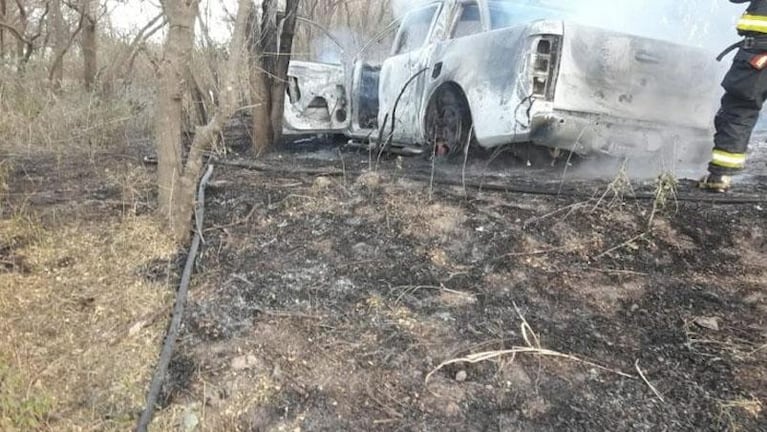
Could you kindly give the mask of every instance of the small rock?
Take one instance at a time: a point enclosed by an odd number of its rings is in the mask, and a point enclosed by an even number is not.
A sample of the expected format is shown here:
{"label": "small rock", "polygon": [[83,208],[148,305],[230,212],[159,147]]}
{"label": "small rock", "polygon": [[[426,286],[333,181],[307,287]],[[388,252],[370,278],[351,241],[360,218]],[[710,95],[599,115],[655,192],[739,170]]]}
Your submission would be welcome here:
{"label": "small rock", "polygon": [[374,188],[379,186],[382,182],[381,175],[376,172],[367,172],[358,177],[356,182],[361,185],[365,186],[369,188]]}
{"label": "small rock", "polygon": [[345,220],[344,223],[349,226],[356,227],[363,225],[364,223],[363,219],[362,219],[358,217],[353,217]]}
{"label": "small rock", "polygon": [[255,355],[250,354],[243,356],[237,357],[233,359],[231,365],[232,369],[237,371],[251,369],[255,368],[261,365],[260,361]]}
{"label": "small rock", "polygon": [[448,402],[444,409],[444,412],[448,417],[453,418],[459,417],[461,414],[461,409],[459,405],[455,402],[451,401],[452,402]]}
{"label": "small rock", "polygon": [[192,432],[196,430],[199,425],[199,419],[197,415],[194,411],[194,407],[187,407],[184,413],[182,421],[183,432]]}
{"label": "small rock", "polygon": [[276,380],[277,381],[279,381],[283,379],[284,375],[281,368],[279,364],[275,364],[275,365],[272,371],[272,378]]}
{"label": "small rock", "polygon": [[591,380],[596,380],[598,379],[600,375],[598,370],[594,368],[591,368],[588,372]]}
{"label": "small rock", "polygon": [[325,189],[331,186],[333,181],[326,177],[317,177],[314,182],[313,184],[313,188],[318,189]]}
{"label": "small rock", "polygon": [[631,307],[631,312],[633,313],[637,312],[640,308],[641,307],[637,304],[633,304]]}
{"label": "small rock", "polygon": [[719,331],[720,327],[719,322],[719,318],[713,317],[699,317],[694,320],[695,324],[702,328],[714,331]]}
{"label": "small rock", "polygon": [[456,375],[455,380],[459,382],[464,382],[467,380],[468,376],[467,372],[463,370],[460,370]]}
{"label": "small rock", "polygon": [[363,242],[358,243],[352,247],[352,251],[355,257],[366,258],[370,258],[376,256],[376,248]]}
{"label": "small rock", "polygon": [[549,411],[550,406],[542,397],[537,397],[530,400],[525,401],[522,405],[522,413],[526,418],[530,419],[534,419],[539,417],[543,415]]}

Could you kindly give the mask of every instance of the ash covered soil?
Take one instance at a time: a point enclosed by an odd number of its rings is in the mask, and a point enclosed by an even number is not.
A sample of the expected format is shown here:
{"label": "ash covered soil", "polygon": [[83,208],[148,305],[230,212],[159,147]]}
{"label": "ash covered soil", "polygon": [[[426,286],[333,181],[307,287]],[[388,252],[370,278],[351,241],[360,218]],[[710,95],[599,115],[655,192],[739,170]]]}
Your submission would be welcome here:
{"label": "ash covered soil", "polygon": [[[626,190],[656,192],[653,181],[625,185],[615,180],[592,180],[575,168],[562,185],[563,167],[536,169],[501,158],[492,162],[488,182],[561,188],[563,196],[520,194],[443,185],[409,178],[414,169],[430,174],[431,164],[423,159],[371,158],[365,153],[297,148],[268,157],[273,167],[326,167],[342,174],[330,176],[266,173],[219,165],[207,194],[204,242],[180,342],[166,388],[166,403],[204,402],[205,424],[232,431],[767,431],[767,227],[764,204],[717,204],[701,193],[700,200],[679,201],[666,192],[657,200],[632,201],[622,197]],[[478,180],[487,159],[467,164],[437,164],[434,177]],[[764,178],[751,174],[741,185],[743,194],[765,194]],[[680,195],[697,193],[683,180],[675,191]],[[458,360],[486,352],[486,358],[473,363]],[[765,172],[763,162],[755,160],[751,172]]]}

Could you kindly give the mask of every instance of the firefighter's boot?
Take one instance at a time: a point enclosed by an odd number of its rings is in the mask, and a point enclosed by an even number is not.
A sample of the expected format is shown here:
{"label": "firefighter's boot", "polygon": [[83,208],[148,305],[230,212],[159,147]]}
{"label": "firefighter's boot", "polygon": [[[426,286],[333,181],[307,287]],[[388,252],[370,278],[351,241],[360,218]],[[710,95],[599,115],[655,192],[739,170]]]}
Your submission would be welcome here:
{"label": "firefighter's boot", "polygon": [[727,175],[712,174],[708,174],[698,184],[699,188],[708,191],[719,193],[724,193],[730,190],[732,183],[732,177]]}

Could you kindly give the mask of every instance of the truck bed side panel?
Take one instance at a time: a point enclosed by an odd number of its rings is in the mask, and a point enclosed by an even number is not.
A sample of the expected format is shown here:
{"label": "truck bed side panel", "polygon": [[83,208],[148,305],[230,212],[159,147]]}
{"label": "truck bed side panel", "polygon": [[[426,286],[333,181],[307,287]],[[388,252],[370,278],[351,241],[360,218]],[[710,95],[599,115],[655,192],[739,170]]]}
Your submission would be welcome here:
{"label": "truck bed side panel", "polygon": [[723,71],[712,59],[711,55],[695,48],[566,23],[564,35],[563,51],[554,107],[558,110],[611,116],[670,125],[706,129],[711,126],[721,91],[718,83]]}

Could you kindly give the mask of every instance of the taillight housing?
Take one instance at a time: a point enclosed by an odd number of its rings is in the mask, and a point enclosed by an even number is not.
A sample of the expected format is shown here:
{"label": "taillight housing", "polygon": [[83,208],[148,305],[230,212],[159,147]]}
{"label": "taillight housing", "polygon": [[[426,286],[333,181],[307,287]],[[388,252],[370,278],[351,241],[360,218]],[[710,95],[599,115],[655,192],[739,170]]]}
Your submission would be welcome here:
{"label": "taillight housing", "polygon": [[555,96],[556,82],[558,76],[559,70],[561,46],[561,36],[555,35],[541,35],[533,38],[532,43],[531,61],[529,70],[531,81],[531,97],[538,99],[543,99],[547,101],[553,101]]}

